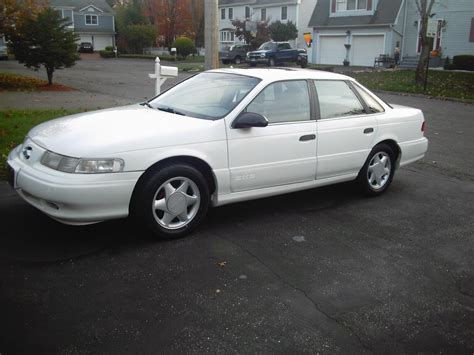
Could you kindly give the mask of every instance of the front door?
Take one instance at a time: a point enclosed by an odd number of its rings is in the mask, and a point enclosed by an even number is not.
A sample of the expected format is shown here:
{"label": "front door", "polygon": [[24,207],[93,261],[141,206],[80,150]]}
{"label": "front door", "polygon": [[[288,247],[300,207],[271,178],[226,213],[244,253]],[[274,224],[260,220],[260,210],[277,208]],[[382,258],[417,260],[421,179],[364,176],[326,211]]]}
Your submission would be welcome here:
{"label": "front door", "polygon": [[314,180],[316,172],[316,121],[312,119],[310,104],[308,83],[304,80],[274,82],[260,92],[248,106],[245,111],[258,113],[264,116],[269,122],[268,127],[238,129],[228,128],[228,150],[232,192],[236,192]]}

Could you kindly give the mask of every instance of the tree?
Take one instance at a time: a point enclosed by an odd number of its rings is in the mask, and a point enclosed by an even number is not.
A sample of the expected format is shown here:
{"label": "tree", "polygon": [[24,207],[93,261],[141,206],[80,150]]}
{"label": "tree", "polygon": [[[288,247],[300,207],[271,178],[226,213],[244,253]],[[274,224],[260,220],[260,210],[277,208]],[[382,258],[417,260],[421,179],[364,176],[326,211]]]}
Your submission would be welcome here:
{"label": "tree", "polygon": [[126,27],[122,33],[124,36],[128,44],[128,48],[134,53],[141,53],[144,47],[148,47],[153,46],[156,38],[156,30],[154,26],[147,24],[133,24]]}
{"label": "tree", "polygon": [[117,44],[121,52],[142,53],[142,49],[146,46],[153,46],[156,38],[156,31],[154,27],[150,25],[149,19],[145,16],[138,0],[134,0],[123,5],[117,6],[115,19],[116,21],[116,29],[118,34],[117,39]]}
{"label": "tree", "polygon": [[250,45],[251,49],[255,49],[265,42],[271,40],[268,27],[268,22],[262,21],[257,23],[257,31],[255,34],[245,29],[245,22],[237,19],[232,21],[232,24],[235,28],[235,34],[240,40],[244,40],[246,43]]}
{"label": "tree", "polygon": [[172,46],[176,48],[177,54],[185,58],[190,54],[194,53],[196,52],[196,48],[192,40],[186,37],[179,37],[173,42]]}
{"label": "tree", "polygon": [[423,84],[426,79],[426,68],[429,61],[430,49],[429,45],[431,42],[427,34],[428,21],[431,15],[431,11],[434,4],[434,0],[416,0],[416,4],[417,8],[420,18],[420,35],[421,48],[422,48],[419,62],[418,63],[415,75],[415,80],[416,84]]}
{"label": "tree", "polygon": [[55,10],[50,8],[46,8],[39,13],[36,19],[27,19],[18,25],[15,31],[11,33],[10,38],[11,43],[10,47],[16,59],[27,67],[39,70],[42,64],[45,67],[48,79],[48,84],[52,85],[53,74],[54,70],[73,66],[78,58],[76,41],[79,37],[71,31],[67,29],[68,24],[68,19],[63,19],[59,13]]}
{"label": "tree", "polygon": [[286,41],[295,39],[298,35],[298,31],[294,23],[289,20],[286,24],[279,21],[275,21],[268,26],[268,30],[271,37],[274,41]]}
{"label": "tree", "polygon": [[44,1],[36,0],[0,0],[0,34],[5,34],[8,36],[12,33],[14,29],[20,25],[25,21],[29,19],[35,18],[37,14],[41,11],[45,4]]}

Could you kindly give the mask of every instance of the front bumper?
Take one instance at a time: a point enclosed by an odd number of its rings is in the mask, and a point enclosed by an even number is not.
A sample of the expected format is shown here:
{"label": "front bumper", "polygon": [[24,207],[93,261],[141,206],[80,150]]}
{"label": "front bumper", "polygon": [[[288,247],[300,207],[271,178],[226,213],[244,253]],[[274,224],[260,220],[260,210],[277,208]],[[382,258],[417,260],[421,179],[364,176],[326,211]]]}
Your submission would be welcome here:
{"label": "front bumper", "polygon": [[266,57],[247,57],[246,60],[248,63],[255,64],[267,64],[268,62],[268,58]]}
{"label": "front bumper", "polygon": [[46,150],[31,141],[27,141],[28,146],[32,147],[33,154],[27,160],[22,153],[23,145],[18,146],[9,155],[7,163],[10,168],[9,182],[23,199],[49,216],[63,223],[76,225],[96,223],[106,220],[126,217],[129,213],[129,205],[133,190],[142,172],[132,172],[97,174],[71,174],[58,171],[43,166],[39,161]]}

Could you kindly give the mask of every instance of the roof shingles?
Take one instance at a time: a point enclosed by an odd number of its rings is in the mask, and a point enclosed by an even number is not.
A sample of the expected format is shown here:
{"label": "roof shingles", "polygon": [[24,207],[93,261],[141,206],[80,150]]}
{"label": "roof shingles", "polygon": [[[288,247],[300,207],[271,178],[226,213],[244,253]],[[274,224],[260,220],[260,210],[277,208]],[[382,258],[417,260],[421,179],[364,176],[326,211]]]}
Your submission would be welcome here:
{"label": "roof shingles", "polygon": [[379,25],[386,25],[395,23],[396,18],[399,12],[402,0],[379,0],[377,8],[373,15],[361,16],[352,16],[330,17],[330,4],[331,0],[319,0],[316,6],[309,23],[309,26],[319,28],[332,27]]}

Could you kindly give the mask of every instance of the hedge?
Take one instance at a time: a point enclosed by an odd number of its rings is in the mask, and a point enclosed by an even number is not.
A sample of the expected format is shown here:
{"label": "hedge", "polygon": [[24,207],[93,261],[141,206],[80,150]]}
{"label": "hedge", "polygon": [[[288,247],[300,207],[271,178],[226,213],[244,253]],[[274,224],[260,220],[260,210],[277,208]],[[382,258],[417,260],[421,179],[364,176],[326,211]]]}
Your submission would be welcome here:
{"label": "hedge", "polygon": [[458,55],[453,57],[452,63],[452,67],[454,67],[454,69],[463,70],[474,71],[474,55]]}
{"label": "hedge", "polygon": [[100,50],[102,51],[99,51],[100,56],[103,58],[113,58],[115,57],[115,53],[112,51],[104,50]]}

